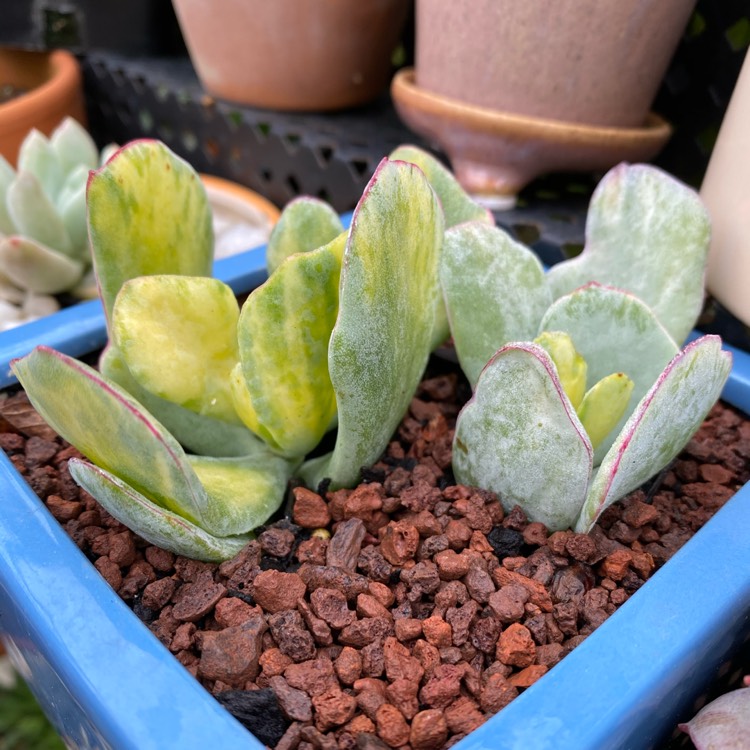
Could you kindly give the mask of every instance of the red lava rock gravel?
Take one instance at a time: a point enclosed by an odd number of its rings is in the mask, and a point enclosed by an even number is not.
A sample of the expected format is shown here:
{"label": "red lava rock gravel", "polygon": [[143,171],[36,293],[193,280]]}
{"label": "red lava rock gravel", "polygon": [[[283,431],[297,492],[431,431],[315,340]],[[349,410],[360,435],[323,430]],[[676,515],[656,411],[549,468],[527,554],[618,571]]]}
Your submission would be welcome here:
{"label": "red lava rock gravel", "polygon": [[541,523],[529,523],[518,507],[506,514],[493,494],[454,484],[450,468],[450,450],[456,414],[468,390],[455,374],[425,380],[380,463],[364,471],[364,483],[354,490],[293,489],[291,516],[270,525],[234,559],[218,565],[189,561],[149,545],[115,521],[69,479],[65,463],[76,452],[29,415],[22,392],[0,405],[0,414],[26,414],[20,430],[2,419],[0,445],[49,509],[110,584],[184,666],[267,744],[279,750],[339,750],[368,749],[441,750],[469,733],[542,676],[627,600],[750,476],[750,423],[733,410],[719,403],[680,457],[653,484],[607,510],[590,535],[548,531]]}

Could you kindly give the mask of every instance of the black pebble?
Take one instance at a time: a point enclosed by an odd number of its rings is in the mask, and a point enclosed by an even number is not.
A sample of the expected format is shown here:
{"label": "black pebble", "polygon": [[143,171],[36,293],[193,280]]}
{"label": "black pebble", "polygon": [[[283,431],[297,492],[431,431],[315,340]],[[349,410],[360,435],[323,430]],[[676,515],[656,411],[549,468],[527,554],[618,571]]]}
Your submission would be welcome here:
{"label": "black pebble", "polygon": [[258,690],[234,690],[224,691],[216,695],[216,699],[261,742],[270,747],[275,746],[284,734],[290,723],[281,712],[275,695],[269,687]]}
{"label": "black pebble", "polygon": [[507,557],[514,557],[519,555],[524,544],[523,536],[520,532],[500,526],[495,526],[486,537],[500,561]]}

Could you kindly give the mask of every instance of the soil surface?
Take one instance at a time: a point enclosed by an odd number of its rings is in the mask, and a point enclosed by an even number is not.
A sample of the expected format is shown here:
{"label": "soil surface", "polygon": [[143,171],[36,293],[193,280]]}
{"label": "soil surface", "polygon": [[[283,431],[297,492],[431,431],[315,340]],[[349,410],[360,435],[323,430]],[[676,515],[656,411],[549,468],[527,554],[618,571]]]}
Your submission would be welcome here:
{"label": "soil surface", "polygon": [[70,479],[66,460],[78,453],[45,426],[21,392],[0,403],[0,446],[76,543],[135,613],[194,676],[264,743],[279,750],[393,749],[440,750],[468,734],[547,672],[643,585],[750,477],[750,423],[733,409],[719,403],[680,457],[648,486],[607,510],[591,535],[548,531],[542,524],[529,522],[518,507],[505,513],[494,494],[455,484],[451,471],[451,444],[456,415],[469,390],[463,378],[440,372],[425,380],[381,461],[364,472],[364,483],[352,490],[291,489],[284,517],[267,526],[236,558],[220,565],[195,562],[149,545],[116,521]]}

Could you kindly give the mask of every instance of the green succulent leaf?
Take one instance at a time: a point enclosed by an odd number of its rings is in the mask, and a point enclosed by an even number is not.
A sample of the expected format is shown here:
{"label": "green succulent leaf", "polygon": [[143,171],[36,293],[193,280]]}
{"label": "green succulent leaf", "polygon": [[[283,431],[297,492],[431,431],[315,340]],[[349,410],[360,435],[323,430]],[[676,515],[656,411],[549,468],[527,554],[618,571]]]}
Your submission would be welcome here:
{"label": "green succulent leaf", "polygon": [[491,212],[473,200],[447,168],[431,154],[423,149],[412,145],[402,145],[395,149],[389,156],[389,160],[402,160],[416,165],[422,170],[439,198],[445,215],[445,227],[449,228],[464,222],[477,221],[494,226],[495,222]]}
{"label": "green succulent leaf", "polygon": [[633,389],[633,381],[623,373],[613,373],[594,384],[586,393],[580,405],[577,409],[577,414],[587,433],[595,450],[612,431],[621,419],[628,406]]}
{"label": "green succulent leaf", "polygon": [[40,184],[49,201],[53,204],[64,180],[64,173],[62,165],[55,150],[47,137],[37,130],[33,128],[24,139],[19,150],[17,165],[18,174],[27,173],[33,174]]}
{"label": "green succulent leaf", "polygon": [[270,455],[268,446],[243,425],[230,423],[202,415],[154,395],[145,389],[135,380],[125,364],[117,348],[110,343],[105,349],[99,361],[99,369],[103,375],[116,383],[140,403],[188,450],[197,455],[223,457],[235,457],[253,455]]}
{"label": "green succulent leaf", "polygon": [[342,233],[329,244],[312,251],[293,255],[286,259],[263,285],[254,290],[243,305],[238,326],[238,336],[241,366],[240,379],[235,379],[235,407],[247,425],[285,455],[302,456],[314,448],[328,429],[336,413],[336,399],[328,372],[328,345],[338,311],[339,282],[341,271],[341,259],[347,236]]}
{"label": "green succulent leaf", "polygon": [[248,532],[264,523],[282,505],[288,480],[292,472],[292,465],[283,459],[267,451],[265,455],[231,458],[220,458],[201,456],[188,456],[189,461],[209,496],[209,503],[205,515],[206,523],[217,536],[224,537]]}
{"label": "green succulent leaf", "polygon": [[587,219],[585,249],[579,257],[554,265],[547,274],[555,299],[591,281],[612,285],[631,292],[648,304],[676,342],[681,345],[696,322],[703,302],[704,272],[710,236],[710,223],[707,211],[696,192],[653,166],[620,164],[607,174],[594,192]]}
{"label": "green succulent leaf", "polygon": [[151,544],[189,558],[210,562],[221,562],[235,556],[251,539],[251,535],[220,537],[213,535],[181,516],[157,505],[115,475],[99,467],[77,459],[71,459],[67,465],[74,480],[99,501],[102,506],[115,518]]}
{"label": "green succulent leaf", "polygon": [[463,484],[480,487],[498,493],[505,509],[509,510],[516,504],[520,505],[531,520],[542,522],[551,530],[565,530],[575,522],[585,498],[592,467],[593,449],[584,428],[564,392],[552,360],[541,346],[531,343],[512,343],[499,350],[487,365],[478,381],[474,395],[458,415],[453,446],[453,467],[456,480]]}
{"label": "green succulent leaf", "polygon": [[145,275],[172,274],[191,276],[211,276],[213,260],[213,236],[211,210],[200,178],[190,165],[157,141],[139,140],[131,143],[119,150],[104,166],[90,176],[87,191],[89,233],[94,261],[105,311],[109,321],[117,293],[126,280]]}
{"label": "green succulent leaf", "polygon": [[0,235],[10,235],[17,232],[15,225],[10,217],[6,203],[6,196],[8,188],[13,182],[16,176],[16,172],[4,157],[0,153]]}
{"label": "green succulent leaf", "polygon": [[71,240],[72,250],[70,254],[88,265],[91,261],[88,238],[88,231],[86,219],[86,185],[88,177],[88,171],[85,166],[79,165],[70,172],[58,196],[57,207],[61,218]]}
{"label": "green succulent leaf", "polygon": [[229,376],[239,357],[237,339],[238,303],[230,287],[214,278],[160,275],[136,278],[125,282],[114,304],[111,328],[113,340],[133,378],[144,388],[155,395],[201,414],[230,422],[239,422],[232,400]]}
{"label": "green succulent leaf", "polygon": [[588,532],[604,509],[644,483],[675,458],[688,442],[719,397],[731,369],[732,359],[728,352],[722,351],[720,337],[707,335],[691,343],[671,361],[653,386],[642,399],[605,457],[590,488],[576,525],[577,532]]}
{"label": "green succulent leaf", "polygon": [[651,387],[667,364],[678,353],[678,347],[647,305],[633,295],[620,290],[591,283],[555,301],[544,315],[539,327],[540,331],[563,331],[570,335],[576,349],[587,363],[589,387],[614,372],[622,372],[633,381],[633,390],[627,408],[617,425],[595,450],[594,465],[598,465],[610,447],[637,403]]}
{"label": "green succulent leaf", "polygon": [[358,480],[360,468],[375,461],[387,444],[410,402],[425,368],[431,348],[439,260],[444,228],[443,214],[434,192],[420,170],[408,163],[383,160],[370,181],[354,213],[341,275],[338,318],[331,337],[329,351],[329,369],[337,400],[339,425],[335,447],[329,462],[318,469],[320,476],[310,478],[312,485],[324,477],[330,477],[334,486],[350,486]]}
{"label": "green succulent leaf", "polygon": [[88,170],[95,169],[99,164],[99,154],[95,143],[85,128],[73,118],[67,117],[54,131],[50,138],[50,143],[65,176],[73,170],[82,167]]}
{"label": "green succulent leaf", "polygon": [[473,387],[489,358],[502,346],[510,341],[531,340],[537,334],[539,321],[552,301],[540,262],[532,252],[509,237],[503,230],[473,221],[447,230],[443,247],[440,277],[457,355],[462,368]]}
{"label": "green succulent leaf", "polygon": [[285,206],[278,221],[272,230],[268,241],[266,253],[267,265],[269,275],[273,273],[287,257],[300,252],[308,252],[327,244],[339,235],[344,229],[340,218],[330,205],[323,201],[309,196],[302,196],[293,200]]}
{"label": "green succulent leaf", "polygon": [[[450,171],[431,154],[421,148],[410,145],[401,145],[390,154],[389,159],[405,161],[416,165],[422,170],[439,198],[445,217],[445,227],[449,228],[465,222],[481,222],[491,226],[495,224],[492,213],[474,201],[463,188]],[[433,350],[444,343],[451,333],[446,309],[442,294],[438,294],[435,327],[432,337]]]}
{"label": "green succulent leaf", "polygon": [[39,294],[57,294],[69,289],[81,278],[84,268],[82,263],[55,251],[29,238],[13,236],[0,240],[0,266],[4,275],[20,288]]}
{"label": "green succulent leaf", "polygon": [[36,409],[53,429],[96,465],[117,476],[152,502],[200,525],[206,507],[206,494],[179,444],[162,426],[123,390],[83,363],[46,347],[37,347],[28,355],[11,363],[12,369]]}
{"label": "green succulent leaf", "polygon": [[36,176],[29,172],[20,171],[6,193],[6,202],[9,215],[19,234],[34,240],[63,254],[70,255],[74,252],[71,240],[63,222],[52,202],[48,197]]}

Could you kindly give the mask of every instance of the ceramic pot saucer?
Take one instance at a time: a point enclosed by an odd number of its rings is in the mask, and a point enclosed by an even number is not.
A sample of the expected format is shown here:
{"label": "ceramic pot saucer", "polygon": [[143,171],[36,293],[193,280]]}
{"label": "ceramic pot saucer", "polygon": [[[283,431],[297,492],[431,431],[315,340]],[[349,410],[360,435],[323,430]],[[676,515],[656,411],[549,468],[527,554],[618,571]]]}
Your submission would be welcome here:
{"label": "ceramic pot saucer", "polygon": [[411,129],[437,144],[448,156],[458,180],[473,196],[492,208],[511,208],[515,203],[515,195],[531,180],[542,174],[557,171],[598,171],[608,169],[621,161],[634,162],[648,161],[656,155],[671,135],[672,127],[655,113],[649,114],[643,126],[638,128],[622,128],[586,125],[519,115],[472,105],[433,93],[417,86],[413,67],[398,71],[392,82],[391,93],[398,114]]}

